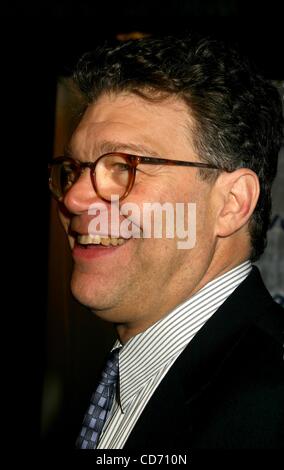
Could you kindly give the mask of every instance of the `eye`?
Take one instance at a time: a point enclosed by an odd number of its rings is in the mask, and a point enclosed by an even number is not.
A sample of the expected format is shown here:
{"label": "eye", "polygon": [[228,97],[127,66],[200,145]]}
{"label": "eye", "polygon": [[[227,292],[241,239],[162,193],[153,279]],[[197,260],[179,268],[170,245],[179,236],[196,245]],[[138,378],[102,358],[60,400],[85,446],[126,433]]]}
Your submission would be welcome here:
{"label": "eye", "polygon": [[113,162],[111,166],[111,171],[114,172],[122,172],[129,171],[131,167],[130,166],[128,163],[124,162]]}

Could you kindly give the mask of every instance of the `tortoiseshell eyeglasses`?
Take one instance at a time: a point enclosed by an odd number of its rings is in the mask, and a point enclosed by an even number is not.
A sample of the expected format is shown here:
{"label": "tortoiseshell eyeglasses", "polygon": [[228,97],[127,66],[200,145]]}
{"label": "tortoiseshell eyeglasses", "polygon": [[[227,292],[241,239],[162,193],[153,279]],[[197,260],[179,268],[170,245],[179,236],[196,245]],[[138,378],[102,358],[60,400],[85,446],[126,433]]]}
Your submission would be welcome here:
{"label": "tortoiseshell eyeglasses", "polygon": [[94,190],[101,199],[110,202],[112,195],[118,195],[121,200],[127,197],[132,189],[135,181],[137,166],[141,164],[154,165],[162,165],[192,167],[211,169],[217,170],[222,168],[206,163],[182,161],[134,155],[117,152],[103,154],[94,162],[79,162],[70,157],[64,156],[55,158],[53,162],[49,164],[49,186],[52,193],[57,200],[61,201],[70,188],[77,182],[80,176],[85,169],[89,167],[91,180]]}

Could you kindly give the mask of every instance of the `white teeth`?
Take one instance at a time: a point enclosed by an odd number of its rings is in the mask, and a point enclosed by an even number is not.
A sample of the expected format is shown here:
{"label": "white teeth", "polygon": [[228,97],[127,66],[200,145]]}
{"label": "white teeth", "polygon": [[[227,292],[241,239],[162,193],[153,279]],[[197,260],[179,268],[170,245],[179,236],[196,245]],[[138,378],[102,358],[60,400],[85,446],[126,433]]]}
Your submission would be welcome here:
{"label": "white teeth", "polygon": [[104,246],[108,246],[110,245],[115,246],[124,244],[126,241],[125,239],[121,238],[100,237],[99,235],[91,236],[93,235],[78,235],[77,239],[78,243],[83,245],[94,244],[100,244]]}
{"label": "white teeth", "polygon": [[101,240],[101,237],[98,235],[93,236],[87,235],[79,235],[78,238],[78,242],[81,244],[91,244],[89,243],[96,244],[100,244]]}
{"label": "white teeth", "polygon": [[104,246],[106,246],[110,245],[111,239],[109,238],[101,238],[101,239],[100,243]]}

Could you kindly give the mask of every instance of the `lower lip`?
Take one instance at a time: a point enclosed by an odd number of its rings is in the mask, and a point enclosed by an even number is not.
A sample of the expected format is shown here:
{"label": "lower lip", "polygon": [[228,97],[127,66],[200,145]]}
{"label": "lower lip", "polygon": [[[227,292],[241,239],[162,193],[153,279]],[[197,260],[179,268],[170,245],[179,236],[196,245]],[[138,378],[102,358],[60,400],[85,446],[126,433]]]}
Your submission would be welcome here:
{"label": "lower lip", "polygon": [[104,256],[112,255],[124,245],[115,246],[111,246],[107,247],[107,246],[98,245],[93,247],[85,248],[77,244],[76,243],[72,253],[74,258],[81,259],[91,260]]}

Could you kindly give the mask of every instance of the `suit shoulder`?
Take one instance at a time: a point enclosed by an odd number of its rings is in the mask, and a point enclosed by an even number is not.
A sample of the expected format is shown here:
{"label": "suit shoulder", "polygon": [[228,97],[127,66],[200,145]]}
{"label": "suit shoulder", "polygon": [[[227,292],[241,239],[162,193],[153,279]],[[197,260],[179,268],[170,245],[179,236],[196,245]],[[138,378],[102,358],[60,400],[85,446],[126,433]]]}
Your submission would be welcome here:
{"label": "suit shoulder", "polygon": [[275,304],[256,319],[256,321],[247,328],[240,337],[232,352],[231,360],[237,365],[238,363],[241,367],[242,373],[252,380],[256,383],[260,380],[261,385],[269,379],[274,380],[278,383],[284,385],[284,359],[283,355],[284,323],[284,311],[279,305]]}
{"label": "suit shoulder", "polygon": [[271,299],[271,301],[267,303],[263,311],[257,319],[255,326],[262,334],[262,335],[267,337],[267,341],[269,340],[276,345],[283,345],[284,335],[284,310],[281,306]]}

